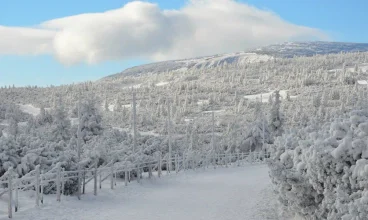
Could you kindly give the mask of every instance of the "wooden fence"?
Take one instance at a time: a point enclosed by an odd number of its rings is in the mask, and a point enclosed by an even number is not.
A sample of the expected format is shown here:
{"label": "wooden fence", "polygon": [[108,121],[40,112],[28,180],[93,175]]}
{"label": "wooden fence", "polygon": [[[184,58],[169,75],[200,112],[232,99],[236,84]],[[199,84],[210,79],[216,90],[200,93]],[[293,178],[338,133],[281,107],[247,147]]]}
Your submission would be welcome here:
{"label": "wooden fence", "polygon": [[[5,187],[0,195],[8,194],[8,217],[12,219],[13,211],[13,207],[15,212],[19,211],[19,202],[18,197],[19,191],[33,190],[35,193],[35,204],[38,206],[43,203],[44,190],[56,188],[56,200],[60,202],[62,193],[65,193],[65,182],[70,179],[79,180],[80,184],[79,187],[84,195],[86,185],[93,181],[94,191],[94,195],[97,195],[98,189],[102,187],[102,182],[110,179],[110,188],[114,190],[118,176],[124,176],[125,186],[133,179],[140,182],[144,175],[150,178],[155,174],[160,178],[163,173],[163,168],[168,173],[174,172],[177,173],[181,171],[192,169],[205,168],[235,165],[239,166],[251,163],[264,163],[266,160],[263,154],[258,152],[250,153],[214,154],[187,156],[182,156],[176,155],[169,159],[159,156],[154,160],[152,159],[147,161],[127,164],[122,162],[112,163],[103,166],[97,167],[98,163],[96,162],[92,164],[89,169],[82,169],[78,171],[65,171],[59,163],[52,169],[45,173],[42,172],[39,165],[32,171],[20,178],[18,178],[12,167],[0,178],[0,184]],[[142,174],[147,172],[147,176]]]}

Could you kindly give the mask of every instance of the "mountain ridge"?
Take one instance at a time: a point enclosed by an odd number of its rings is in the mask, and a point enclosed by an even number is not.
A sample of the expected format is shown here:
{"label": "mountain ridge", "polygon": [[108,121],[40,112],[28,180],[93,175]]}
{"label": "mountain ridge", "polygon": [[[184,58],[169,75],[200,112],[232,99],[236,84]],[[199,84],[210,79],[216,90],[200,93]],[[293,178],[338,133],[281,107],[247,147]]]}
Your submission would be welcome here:
{"label": "mountain ridge", "polygon": [[272,60],[276,58],[291,58],[297,56],[309,56],[329,54],[334,54],[344,52],[368,52],[368,43],[333,42],[319,41],[312,41],[310,42],[287,42],[278,44],[274,44],[266,46],[239,52],[219,54],[208,56],[184,59],[163,61],[141,65],[129,68],[121,72],[107,76],[101,79],[102,81],[119,78],[119,76],[130,76],[143,74],[167,72],[172,71],[188,70],[192,68],[196,68],[198,69],[203,68],[220,67],[227,64],[244,65],[248,63],[260,62],[264,62]]}

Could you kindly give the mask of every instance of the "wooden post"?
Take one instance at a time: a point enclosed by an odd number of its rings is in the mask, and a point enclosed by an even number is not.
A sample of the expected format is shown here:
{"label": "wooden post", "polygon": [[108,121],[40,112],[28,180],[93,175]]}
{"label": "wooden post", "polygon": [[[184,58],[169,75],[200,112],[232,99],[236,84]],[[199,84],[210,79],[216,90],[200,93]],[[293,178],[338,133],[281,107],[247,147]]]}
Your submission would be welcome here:
{"label": "wooden post", "polygon": [[231,152],[230,151],[229,161],[230,167],[232,164],[232,160],[233,156]]}
{"label": "wooden post", "polygon": [[179,172],[178,161],[178,156],[179,155],[175,154],[175,170],[177,174]]}
{"label": "wooden post", "polygon": [[110,176],[111,180],[110,178],[111,184],[110,182],[111,188],[112,190],[114,187],[114,164],[112,164],[111,167],[111,178]]}
{"label": "wooden post", "polygon": [[125,186],[129,185],[128,184],[128,170],[125,170],[125,175],[124,176],[125,182]]}
{"label": "wooden post", "polygon": [[249,163],[252,163],[252,160],[251,155],[252,157],[251,152],[251,148],[249,149],[249,153],[248,160],[249,158]]}
{"label": "wooden post", "polygon": [[40,200],[42,205],[43,203],[43,196],[44,192],[42,191],[44,191],[44,187],[43,186],[44,182],[42,181],[44,181],[43,170],[41,170],[40,179]]}
{"label": "wooden post", "polygon": [[240,152],[238,152],[237,155],[237,165],[239,168],[240,164]]}
{"label": "wooden post", "polygon": [[206,165],[207,161],[206,155],[205,155],[203,156],[202,157],[202,167],[204,171],[206,169]]}
{"label": "wooden post", "polygon": [[162,164],[161,153],[161,151],[159,155],[158,168],[158,177],[161,177],[162,173]]}
{"label": "wooden post", "polygon": [[184,152],[182,159],[183,170],[185,171],[186,169],[187,164],[186,163],[185,154]]}
{"label": "wooden post", "polygon": [[62,188],[61,186],[62,194],[65,195],[65,181],[64,176],[65,174],[64,173],[65,169],[63,167],[62,169],[61,178]]}
{"label": "wooden post", "polygon": [[98,176],[97,171],[98,171],[97,168],[97,163],[95,163],[94,176],[94,195],[97,196],[97,174]]}
{"label": "wooden post", "polygon": [[137,170],[136,168],[137,176],[137,182],[140,183],[140,169],[138,164],[137,166]]}
{"label": "wooden post", "polygon": [[9,195],[8,204],[8,217],[11,218],[12,218],[12,193],[13,187],[12,183],[13,175],[13,169],[11,166],[8,170],[8,191]]}
{"label": "wooden post", "polygon": [[15,212],[17,212],[19,208],[19,196],[18,192],[19,190],[18,181],[16,181],[15,186]]}
{"label": "wooden post", "polygon": [[36,205],[39,206],[39,198],[40,182],[40,165],[37,165],[35,171],[36,178],[35,185],[35,189],[36,195],[35,197],[36,201]]}
{"label": "wooden post", "polygon": [[101,190],[102,186],[102,171],[101,169],[99,176],[99,187]]}
{"label": "wooden post", "polygon": [[57,201],[60,202],[61,200],[61,186],[60,188],[61,184],[61,166],[59,162],[57,165],[57,170],[56,185],[57,197]]}
{"label": "wooden post", "polygon": [[82,193],[85,194],[85,189],[86,181],[85,183],[86,179],[86,172],[87,171],[83,170],[83,188]]}
{"label": "wooden post", "polygon": [[148,165],[149,171],[149,178],[152,178],[152,165],[150,164]]}
{"label": "wooden post", "polygon": [[114,184],[116,187],[117,183],[117,179],[116,181],[117,177],[117,173],[114,169],[115,173],[114,171]]}

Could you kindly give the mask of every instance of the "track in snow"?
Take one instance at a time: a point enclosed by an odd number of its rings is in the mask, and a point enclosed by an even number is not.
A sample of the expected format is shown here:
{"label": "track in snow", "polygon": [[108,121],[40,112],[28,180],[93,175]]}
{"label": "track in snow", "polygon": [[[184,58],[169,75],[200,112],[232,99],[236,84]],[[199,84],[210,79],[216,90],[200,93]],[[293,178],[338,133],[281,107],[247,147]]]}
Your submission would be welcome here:
{"label": "track in snow", "polygon": [[150,180],[145,180],[140,184],[134,182],[126,187],[120,181],[114,190],[109,190],[107,184],[96,198],[90,190],[82,197],[82,201],[78,201],[75,197],[63,197],[61,203],[56,202],[54,196],[47,196],[42,207],[15,213],[14,219],[19,220],[31,219],[44,220],[102,220],[106,219],[111,220],[121,219],[138,220],[207,220],[256,220],[277,219],[274,197],[271,190],[271,184],[268,174],[268,169],[266,165],[250,165],[246,167],[221,168],[204,171],[200,170],[166,176],[161,179],[156,177]]}

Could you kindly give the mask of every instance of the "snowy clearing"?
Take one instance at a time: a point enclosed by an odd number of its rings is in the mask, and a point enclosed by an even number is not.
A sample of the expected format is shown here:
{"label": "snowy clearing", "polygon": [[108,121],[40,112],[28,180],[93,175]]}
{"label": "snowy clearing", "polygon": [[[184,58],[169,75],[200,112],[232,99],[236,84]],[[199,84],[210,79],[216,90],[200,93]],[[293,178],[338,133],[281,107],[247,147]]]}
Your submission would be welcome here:
{"label": "snowy clearing", "polygon": [[[140,134],[138,135],[145,136],[155,136],[157,137],[161,135],[159,134],[154,131],[136,131]],[[113,128],[118,130],[120,131],[124,131],[130,134],[134,134],[133,133],[132,129],[128,128],[114,127]]]}
{"label": "snowy clearing", "polygon": [[115,189],[111,190],[105,185],[96,198],[88,188],[87,194],[82,197],[82,201],[78,201],[76,197],[63,197],[61,203],[56,202],[53,195],[45,197],[45,204],[39,208],[34,208],[14,214],[14,219],[21,220],[31,219],[44,220],[72,219],[85,220],[118,219],[143,220],[186,220],[190,219],[217,220],[254,220],[277,219],[276,204],[271,188],[271,182],[268,176],[268,169],[266,165],[251,165],[244,167],[210,169],[206,171],[199,170],[166,176],[162,178],[146,179],[139,184],[135,182],[126,187],[120,181]]}
{"label": "snowy clearing", "polygon": [[19,106],[21,111],[25,112],[26,113],[30,114],[34,116],[38,116],[36,115],[40,114],[40,108],[37,108],[30,104],[22,105],[21,103]]}
{"label": "snowy clearing", "polygon": [[160,82],[154,85],[157,86],[158,86],[158,87],[166,85],[170,83],[171,82]]}
{"label": "snowy clearing", "polygon": [[206,111],[201,112],[205,114],[206,114],[214,112],[215,113],[221,113],[226,111],[223,109],[219,109],[221,110]]}
{"label": "snowy clearing", "polygon": [[[34,106],[31,104],[19,104],[19,107],[22,112],[27,113],[31,115],[36,116],[40,114],[40,108],[38,108]],[[52,108],[45,108],[45,110],[49,110]]]}
{"label": "snowy clearing", "polygon": [[197,105],[200,105],[209,104],[209,100],[199,100],[197,103]]}
{"label": "snowy clearing", "polygon": [[[274,90],[271,91],[267,93],[263,93],[251,95],[247,95],[243,97],[246,99],[252,101],[258,101],[262,99],[262,103],[267,103],[270,95],[276,91]],[[282,99],[286,99],[288,90],[280,90],[280,95]],[[297,98],[297,96],[290,96],[291,99],[293,99]]]}

